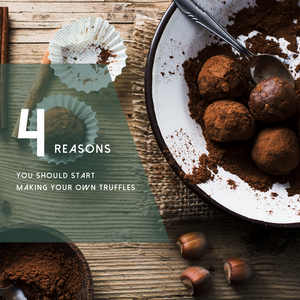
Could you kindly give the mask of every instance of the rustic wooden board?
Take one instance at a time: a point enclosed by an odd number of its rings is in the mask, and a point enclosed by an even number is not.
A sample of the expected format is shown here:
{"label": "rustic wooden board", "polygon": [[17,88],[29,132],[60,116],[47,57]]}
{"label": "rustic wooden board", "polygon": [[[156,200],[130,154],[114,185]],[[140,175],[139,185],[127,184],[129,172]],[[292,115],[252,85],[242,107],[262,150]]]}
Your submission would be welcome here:
{"label": "rustic wooden board", "polygon": [[[11,31],[10,40],[10,44],[23,44],[32,43],[39,44],[44,43],[48,44],[49,40],[53,37],[54,28],[50,28],[52,29],[45,29],[41,30],[35,29],[12,29]],[[122,24],[115,24],[115,26],[116,30],[120,32],[122,37],[125,41],[130,41],[132,38],[133,29],[128,27],[124,27],[124,29]],[[25,63],[26,61],[26,57],[23,57],[22,61],[21,59],[21,53],[19,62],[21,62]],[[36,61],[37,64],[40,61]]]}
{"label": "rustic wooden board", "polygon": [[[299,299],[300,285],[299,274],[300,270],[299,253],[300,240],[297,232],[273,230],[243,223],[239,221],[229,219],[224,221],[212,221],[203,223],[197,222],[184,222],[173,224],[167,228],[169,235],[170,243],[144,244],[129,243],[119,244],[79,244],[79,247],[87,259],[89,263],[93,277],[95,293],[95,299],[196,299],[189,295],[180,281],[180,275],[189,265],[200,265],[212,271],[212,289],[197,299],[215,300],[220,299],[257,299],[261,300],[274,299],[278,300],[289,299]],[[175,243],[177,237],[181,234],[190,230],[200,230],[207,236],[210,245],[208,251],[201,259],[194,261],[189,261],[181,257]],[[241,256],[246,258],[252,263],[254,270],[254,278],[241,286],[227,284],[223,271],[223,264],[226,259],[233,256]]]}
{"label": "rustic wooden board", "polygon": [[[99,16],[106,19],[115,26],[116,30],[120,32],[120,36],[124,39],[125,45],[128,46],[133,39],[134,25],[134,21],[137,14],[159,19],[172,1],[127,1],[69,1],[29,1],[2,1],[0,5],[9,7],[11,32],[10,37],[10,63],[40,63],[45,52],[48,46],[48,41],[52,38],[54,29],[61,27],[84,16]],[[116,79],[115,86],[117,91],[126,117],[130,128],[132,127],[132,100],[130,96],[130,84],[130,67],[123,69],[123,74]]]}
{"label": "rustic wooden board", "polygon": [[[87,259],[92,272],[96,299],[193,299],[180,282],[180,276],[183,270],[190,265],[196,263],[212,270],[213,290],[200,299],[279,299],[299,299],[300,287],[300,280],[298,276],[300,269],[299,258],[299,238],[297,232],[270,230],[243,223],[232,219],[223,221],[175,223],[167,227],[171,243],[116,243],[78,244],[81,250]],[[100,16],[107,19],[116,26],[128,46],[132,40],[134,24],[136,14],[152,17],[156,16],[160,17],[172,1],[148,0],[134,0],[130,1],[114,0],[86,0],[70,1],[62,0],[50,1],[10,0],[1,2],[0,6],[9,6],[11,23],[10,58],[10,63],[40,63],[54,29],[85,16]],[[206,234],[210,243],[210,249],[201,260],[193,262],[181,258],[178,250],[175,245],[176,239],[180,234],[190,230],[200,230]],[[225,259],[237,255],[244,256],[252,262],[255,270],[255,278],[246,285],[235,287],[228,285],[225,281],[222,268]],[[115,83],[122,106],[128,122],[131,127],[132,107],[130,93],[128,87],[132,79],[130,71],[130,64]],[[10,127],[14,124],[21,103],[11,104],[11,114]],[[0,177],[0,185],[6,184],[8,180],[14,180],[3,172]],[[2,143],[1,147],[9,153],[9,147]],[[4,160],[2,167],[9,166]],[[22,161],[15,166],[22,167]],[[33,203],[39,199],[32,199]]]}
{"label": "rustic wooden board", "polygon": [[[156,208],[153,196],[147,197],[151,190],[145,185],[146,178],[132,139],[121,109],[112,84],[98,92],[92,92],[87,96],[84,92],[78,93],[73,89],[65,90],[65,85],[60,83],[58,77],[53,76],[43,96],[48,97],[52,94],[56,95],[60,93],[75,97],[80,101],[85,101],[86,105],[91,106],[96,115],[100,129],[96,140],[97,144],[111,144],[112,151],[107,158],[100,154],[85,155],[74,163],[55,165],[40,160],[33,154],[27,140],[15,141],[10,135],[26,96],[26,92],[29,88],[36,73],[37,67],[19,65],[10,71],[15,73],[10,80],[9,98],[8,131],[2,131],[0,138],[0,164],[0,189],[1,197],[0,208],[3,203],[10,208],[8,213],[0,213],[0,225],[6,225],[12,222],[37,222],[50,227],[54,226],[75,241],[105,241],[115,231],[115,240],[158,241],[159,230],[162,225],[158,224],[159,216],[146,213],[149,201],[149,209]],[[96,190],[88,190],[84,192],[79,192],[74,189],[67,192],[51,190],[50,184],[71,184],[75,185],[78,183],[99,185],[105,183],[136,184],[136,193],[115,193]],[[34,174],[40,172],[62,173],[67,172],[95,172],[95,178],[84,182],[70,179],[56,180],[17,179],[16,172],[29,172]],[[39,192],[33,191],[18,191],[15,184],[48,184],[48,190]],[[122,236],[122,230],[131,232],[127,238]],[[26,159],[21,161],[19,159],[26,155]],[[88,216],[88,220],[83,214],[84,210]],[[36,220],[32,220],[33,214]]]}

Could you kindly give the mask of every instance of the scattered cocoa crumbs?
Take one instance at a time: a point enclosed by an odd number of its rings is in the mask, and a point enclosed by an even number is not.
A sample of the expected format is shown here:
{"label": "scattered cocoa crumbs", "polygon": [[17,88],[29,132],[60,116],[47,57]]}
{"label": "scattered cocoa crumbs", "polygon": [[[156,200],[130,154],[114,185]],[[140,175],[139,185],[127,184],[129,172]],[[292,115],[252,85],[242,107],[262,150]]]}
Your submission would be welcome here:
{"label": "scattered cocoa crumbs", "polygon": [[271,195],[272,198],[275,198],[279,195],[275,192],[272,192]]}
{"label": "scattered cocoa crumbs", "polygon": [[94,49],[100,49],[100,52],[98,56],[97,64],[104,64],[108,65],[111,63],[107,60],[111,57],[115,57],[114,58],[118,55],[112,54],[112,51],[104,48],[100,46],[101,45],[96,46],[93,44],[91,46],[96,48]]}
{"label": "scattered cocoa crumbs", "polygon": [[[278,47],[278,43],[272,40],[266,40],[264,36],[262,34],[258,34],[248,39],[246,43],[246,47],[250,50],[255,53],[267,53],[275,55],[277,55],[283,58],[287,58],[288,56],[287,54],[283,53],[281,49]],[[269,49],[265,50],[269,52],[264,52],[266,47]],[[293,52],[295,52],[298,50],[296,49],[297,50]]]}
{"label": "scattered cocoa crumbs", "polygon": [[[209,104],[208,100],[202,97],[198,91],[197,77],[202,67],[207,60],[213,56],[222,54],[238,60],[242,66],[243,72],[249,83],[249,89],[240,97],[234,100],[242,103],[247,106],[250,93],[254,86],[249,73],[249,65],[245,58],[240,59],[233,52],[229,45],[216,42],[199,51],[197,57],[191,58],[184,62],[183,66],[184,70],[184,76],[189,88],[189,108],[191,117],[200,125],[207,145],[207,149],[209,153],[205,163],[199,163],[200,167],[194,169],[193,174],[184,176],[188,182],[193,184],[207,181],[212,178],[215,173],[208,165],[220,166],[225,170],[240,177],[244,181],[251,187],[264,192],[270,189],[275,182],[284,183],[290,181],[290,188],[287,189],[289,196],[300,193],[300,165],[288,176],[274,176],[262,173],[254,163],[251,158],[251,149],[254,137],[266,126],[257,122],[256,129],[253,138],[245,142],[218,143],[210,140],[206,131],[203,120],[204,112]],[[284,1],[268,0],[257,0],[255,7],[244,8],[232,17],[234,24],[227,27],[228,31],[236,38],[241,34],[246,35],[255,30],[262,33],[249,39],[245,42],[252,53],[267,53],[277,55],[286,59],[286,54],[282,53],[278,43],[274,41],[267,40],[266,36],[273,36],[278,39],[283,37],[290,43],[289,50],[296,52],[297,48],[297,44],[295,36],[300,36],[300,24],[296,24],[292,21],[300,18],[300,9],[297,4],[299,0],[288,0]],[[298,134],[297,122],[293,119],[280,125],[291,128]],[[300,78],[296,82],[295,90],[300,96]],[[300,71],[300,65],[296,68]]]}
{"label": "scattered cocoa crumbs", "polygon": [[[255,30],[262,33],[262,37],[264,40],[268,36],[273,36],[278,39],[284,37],[287,41],[291,43],[290,47],[294,49],[296,40],[295,37],[300,35],[300,25],[293,22],[295,19],[299,20],[300,14],[300,9],[298,5],[298,0],[288,0],[284,1],[270,0],[256,0],[256,6],[249,8],[244,8],[230,19],[234,21],[234,25],[228,26],[228,31],[235,37],[241,34],[248,35],[251,31]],[[263,52],[261,48],[260,50],[261,54]]]}
{"label": "scattered cocoa crumbs", "polygon": [[162,74],[160,75],[165,76],[165,73],[163,72],[160,73]]}
{"label": "scattered cocoa crumbs", "polygon": [[228,180],[227,181],[228,185],[230,185],[230,189],[236,190],[237,186],[236,182],[234,180],[230,179]]}
{"label": "scattered cocoa crumbs", "polygon": [[101,51],[98,57],[97,64],[109,64],[108,60],[111,55],[111,51],[108,50],[100,47],[100,46],[98,46],[101,50]]}
{"label": "scattered cocoa crumbs", "polygon": [[214,178],[214,174],[209,170],[212,169],[217,173],[217,171],[216,166],[212,165],[207,155],[206,154],[202,154],[199,159],[199,167],[195,167],[192,174],[190,175],[184,175],[184,181],[186,181],[191,184],[205,183],[207,181],[211,179],[212,181]]}
{"label": "scattered cocoa crumbs", "polygon": [[90,78],[87,78],[82,81],[83,83],[84,86],[87,82],[92,81],[94,81]]}

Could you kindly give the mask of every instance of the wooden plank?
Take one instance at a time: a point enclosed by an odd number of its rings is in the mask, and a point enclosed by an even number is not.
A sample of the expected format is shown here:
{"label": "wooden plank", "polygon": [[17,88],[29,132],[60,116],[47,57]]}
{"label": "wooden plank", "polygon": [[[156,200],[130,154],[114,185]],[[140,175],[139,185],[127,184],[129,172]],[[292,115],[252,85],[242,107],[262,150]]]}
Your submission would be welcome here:
{"label": "wooden plank", "polygon": [[59,2],[55,3],[55,5],[51,2],[34,2],[36,3],[28,2],[4,2],[0,1],[0,6],[8,6],[10,13],[23,13],[28,12],[33,13],[40,12],[49,13],[53,12],[62,13],[66,12],[77,13],[96,13],[100,11],[105,12],[111,13],[116,12],[121,12],[130,4],[120,3],[117,4],[113,3],[108,3],[104,2],[91,4],[87,2],[82,2],[84,3],[78,2],[72,3],[72,5],[68,2]]}
{"label": "wooden plank", "polygon": [[122,2],[116,3],[101,2],[101,3],[77,2],[71,4],[67,2],[56,2],[54,6],[52,2],[45,2],[41,3],[37,2],[33,3],[23,2],[4,2],[0,1],[0,6],[8,6],[10,13],[21,13],[28,12],[33,13],[40,12],[49,13],[53,12],[62,13],[68,12],[75,13],[95,13],[99,12],[116,13],[124,12],[125,8],[129,8],[137,10],[140,9],[160,9],[161,11],[168,7],[170,2],[166,2],[160,3],[159,8],[156,3],[151,2],[147,2],[127,3]]}
{"label": "wooden plank", "polygon": [[[70,13],[56,14],[58,13],[49,13],[45,14],[41,13],[26,13],[21,14],[17,13],[10,13],[11,23],[11,28],[18,29],[26,29],[60,28],[74,21],[76,21],[83,17],[87,17],[86,13],[77,13],[75,17],[74,14]],[[88,16],[95,17],[95,18],[100,17],[105,20],[109,21],[111,24],[122,23],[124,24],[129,23],[133,23],[135,19],[135,15],[131,12],[127,13],[105,13],[89,13]]]}
{"label": "wooden plank", "polygon": [[[53,37],[53,29],[12,29],[10,32],[10,43],[13,44],[29,44],[38,43],[36,44],[46,43],[48,44],[50,39]],[[132,35],[134,30],[131,26],[127,26],[123,24],[115,24],[115,29],[120,32],[120,35],[122,39],[126,42],[131,41],[132,39]]]}
{"label": "wooden plank", "polygon": [[[129,1],[119,0],[75,0],[71,2],[74,3],[78,3],[87,2],[95,4],[99,3],[100,4],[104,2],[111,3],[126,3],[130,5],[137,3],[154,3],[158,6],[162,5],[165,3],[169,3],[170,5],[171,1],[169,0],[161,0],[163,1],[157,0],[133,0]],[[13,2],[19,3],[22,2],[22,3],[27,2],[35,4],[36,3],[44,3],[44,1],[40,0],[3,0],[2,3],[6,3],[6,5]],[[50,2],[54,4],[52,5],[56,5],[56,3],[63,2],[68,2],[64,0],[56,0]]]}
{"label": "wooden plank", "polygon": [[[171,243],[100,243],[78,244],[81,250],[87,259],[93,275],[95,299],[131,299],[166,299],[170,300],[187,299],[196,299],[189,295],[180,281],[180,276],[183,270],[192,263],[212,269],[213,289],[200,299],[218,300],[241,299],[250,300],[254,299],[267,300],[299,299],[300,285],[298,275],[300,271],[299,242],[298,232],[271,230],[246,224],[230,218],[226,221],[196,222],[184,222],[171,224],[167,228]],[[116,0],[99,1],[95,0],[71,1],[59,0],[52,2],[21,0],[1,1],[3,6],[8,5],[11,9],[11,24],[13,35],[11,41],[10,57],[12,63],[39,63],[46,49],[54,28],[87,15],[98,16],[108,19],[113,23],[128,23],[118,27],[127,44],[132,40],[133,23],[136,13],[149,15],[150,9],[157,10],[162,14],[172,1],[164,1],[134,0],[127,2]],[[181,258],[178,250],[175,245],[176,238],[181,234],[191,230],[202,230],[209,239],[210,248],[203,258],[195,261],[188,261]],[[240,255],[249,259],[254,266],[255,276],[248,284],[241,286],[231,286],[226,283],[223,274],[223,262],[227,257]],[[117,78],[115,83],[125,114],[131,115],[131,94],[126,87],[133,79],[130,68],[124,70],[123,75]],[[10,124],[13,125],[20,104],[11,103],[11,117]],[[12,177],[2,171],[0,178],[1,186],[13,181]],[[1,146],[9,156],[11,147],[4,141]],[[39,201],[37,196],[32,196],[32,210]],[[10,164],[3,162],[2,169],[11,168]],[[14,196],[15,191],[11,189],[7,199]],[[109,10],[114,7],[121,7],[121,11]],[[23,166],[22,162],[18,162],[17,169]],[[6,197],[6,193],[1,192],[1,197]],[[51,218],[55,216],[50,214],[44,217]],[[70,12],[70,6],[73,12],[73,5],[75,13]],[[108,235],[110,229],[105,229]],[[33,161],[37,158],[29,157]],[[25,147],[21,142],[20,147]]]}
{"label": "wooden plank", "polygon": [[[125,12],[115,13],[108,12],[94,13],[89,13],[88,15],[85,13],[76,13],[76,15],[67,12],[59,14],[57,13],[17,13],[10,13],[10,27],[14,29],[33,29],[54,28],[52,29],[60,28],[72,22],[84,17],[90,16],[95,18],[99,17],[110,22],[110,24],[116,24],[120,23],[125,24],[133,24],[136,18],[136,14],[131,10],[126,10]],[[159,14],[156,9],[150,9],[139,12],[140,14],[151,18],[157,18]]]}
{"label": "wooden plank", "polygon": [[[267,300],[271,299],[282,300],[299,298],[300,287],[298,274],[300,269],[299,254],[300,239],[297,232],[282,230],[274,230],[250,225],[231,218],[224,220],[205,222],[176,222],[167,227],[170,243],[110,243],[78,244],[89,264],[93,276],[95,299],[195,299],[188,295],[187,291],[180,281],[180,274],[190,265],[200,265],[211,270],[213,289],[196,299],[216,300],[233,299],[254,299]],[[207,236],[210,246],[206,254],[198,260],[186,260],[181,257],[175,243],[177,237],[185,231],[200,230]],[[242,256],[248,259],[252,264],[255,272],[253,279],[243,285],[229,285],[225,280],[223,269],[223,264],[226,259],[233,256]]]}
{"label": "wooden plank", "polygon": [[[11,63],[16,64],[39,64],[43,58],[44,54],[48,47],[48,43],[43,44],[15,44],[11,45],[10,54],[9,58]],[[127,66],[129,62],[129,66],[124,68],[121,75],[117,77],[114,84],[120,100],[123,110],[128,122],[130,128],[132,128],[132,99],[132,95],[130,91],[130,85],[128,85],[128,82],[132,82],[134,80],[134,76],[130,71],[130,63],[127,59]],[[15,110],[20,109],[17,107],[16,109],[11,104],[10,106],[12,110]],[[125,41],[125,45],[129,46],[129,43]],[[31,83],[29,81],[29,86]]]}
{"label": "wooden plank", "polygon": [[[105,100],[109,106],[109,95],[114,91],[111,86],[101,92],[90,93],[87,100],[85,94],[81,95],[72,90],[67,91],[71,97],[77,97],[80,101],[84,100],[86,104],[93,107],[93,111],[97,113],[97,117],[100,121],[101,135],[95,142],[99,144],[104,143],[113,138],[113,150],[110,155],[111,163],[106,166],[106,162],[95,156],[93,158],[86,156],[79,158],[75,165],[70,163],[62,168],[53,164],[48,164],[40,160],[33,154],[27,140],[18,142],[10,137],[12,129],[17,119],[28,89],[31,85],[35,71],[30,65],[25,68],[26,73],[17,74],[22,77],[21,83],[15,75],[10,81],[12,87],[9,91],[9,126],[8,131],[3,131],[0,136],[0,140],[5,142],[0,143],[0,152],[5,154],[0,157],[1,163],[0,174],[1,200],[16,208],[10,216],[0,214],[0,224],[19,221],[32,222],[32,213],[43,220],[44,225],[51,227],[55,224],[61,230],[65,228],[64,233],[70,237],[75,235],[68,227],[75,221],[77,240],[86,240],[84,229],[87,225],[86,221],[81,220],[82,208],[87,209],[88,204],[89,222],[89,237],[99,237],[99,227],[103,235],[108,236],[113,232],[116,236],[121,228],[126,228],[130,225],[131,230],[138,231],[136,236],[140,239],[146,237],[150,239],[157,234],[151,231],[151,216],[140,215],[143,219],[138,220],[140,212],[139,204],[145,205],[145,195],[140,184],[140,179],[145,173],[137,174],[135,170],[143,170],[136,155],[133,140],[129,143],[130,135],[124,122],[121,129],[119,123],[110,121],[120,117],[117,107],[108,114],[103,113],[103,104]],[[63,181],[51,180],[47,182],[49,189],[38,193],[34,191],[19,192],[15,185],[42,184],[44,183],[17,179],[16,173],[27,169],[34,174],[40,172],[66,172],[77,171],[85,172],[89,170],[96,171],[97,178],[89,180],[89,184],[97,185],[105,182],[107,173],[114,172],[114,180],[122,184],[124,183],[124,173],[127,179],[136,185],[138,193],[133,197],[130,193],[122,194],[122,198],[114,197],[114,201],[110,201],[113,193],[108,194],[104,192],[85,191],[84,197],[74,189],[68,193],[52,191],[50,184],[76,184],[76,181]],[[122,79],[121,75],[116,83],[121,95],[120,99],[123,103],[122,95],[126,94],[130,88],[129,82],[131,78],[129,69],[123,73],[129,75]],[[56,87],[60,85],[59,79],[53,76],[50,82],[50,87],[44,96],[48,97],[52,94],[63,92]],[[110,221],[101,216],[105,211],[114,215]],[[130,98],[128,93],[126,98],[129,102],[128,111],[132,111]],[[24,162],[18,160],[24,153],[28,154]],[[155,205],[154,198],[152,198],[152,205]],[[59,217],[63,211],[63,218]],[[25,67],[19,66],[18,70]],[[153,221],[157,224],[158,219]]]}
{"label": "wooden plank", "polygon": [[[36,63],[40,63],[48,47],[48,42],[42,44],[38,43],[23,43],[11,44],[10,51],[10,63],[22,64],[23,63],[30,63],[34,64]],[[131,42],[129,41],[125,41],[125,46],[129,46]],[[20,30],[20,34],[22,33]]]}

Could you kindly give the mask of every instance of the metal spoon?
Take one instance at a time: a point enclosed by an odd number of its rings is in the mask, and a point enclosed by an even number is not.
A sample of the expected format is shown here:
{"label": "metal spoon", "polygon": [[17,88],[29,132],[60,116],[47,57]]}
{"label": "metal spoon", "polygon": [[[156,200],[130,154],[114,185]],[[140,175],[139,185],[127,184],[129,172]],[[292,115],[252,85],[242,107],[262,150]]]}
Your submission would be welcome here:
{"label": "metal spoon", "polygon": [[229,44],[238,51],[248,60],[250,67],[250,73],[255,83],[258,83],[272,76],[281,78],[287,80],[294,88],[295,84],[293,77],[287,68],[279,59],[272,55],[266,54],[255,55],[246,49],[242,44],[232,37],[220,23],[208,12],[195,0],[173,0],[180,10],[190,18],[197,23],[201,25],[222,39]]}
{"label": "metal spoon", "polygon": [[27,299],[24,294],[22,290],[18,288],[14,285],[16,283],[12,284],[6,288],[0,288],[0,296],[7,300],[27,300]]}

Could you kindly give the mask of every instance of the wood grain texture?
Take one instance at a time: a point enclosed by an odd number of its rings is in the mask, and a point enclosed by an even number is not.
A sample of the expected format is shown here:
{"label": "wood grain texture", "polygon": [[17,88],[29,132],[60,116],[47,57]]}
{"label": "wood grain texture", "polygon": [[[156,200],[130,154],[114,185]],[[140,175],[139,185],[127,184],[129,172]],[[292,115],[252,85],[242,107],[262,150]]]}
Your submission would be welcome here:
{"label": "wood grain texture", "polygon": [[[195,222],[184,222],[173,224],[167,228],[171,243],[143,244],[137,243],[111,244],[79,244],[79,247],[89,262],[94,282],[95,299],[205,299],[209,300],[228,299],[244,299],[248,300],[257,299],[263,300],[272,299],[280,300],[289,299],[299,299],[300,285],[299,273],[300,269],[299,254],[299,235],[296,231],[272,230],[230,219],[225,221]],[[210,245],[208,251],[202,258],[192,261],[181,258],[175,243],[177,237],[181,234],[191,230],[201,230],[207,237]],[[212,277],[212,289],[203,295],[195,298],[188,295],[187,291],[180,281],[180,275],[189,265],[200,265],[211,271]],[[223,265],[228,257],[241,256],[246,258],[252,263],[254,270],[254,278],[243,285],[229,285],[224,278]]]}
{"label": "wood grain texture", "polygon": [[88,263],[86,259],[78,247],[75,243],[68,243],[68,244],[76,254],[81,262],[85,277],[85,281],[78,295],[76,300],[93,300],[94,298],[94,294],[93,281],[90,269]]}
{"label": "wood grain texture", "polygon": [[[229,218],[223,221],[174,223],[167,227],[170,243],[83,243],[77,244],[89,263],[93,279],[94,289],[94,299],[125,299],[161,300],[196,299],[189,295],[180,281],[180,276],[184,269],[193,264],[201,265],[212,271],[213,289],[198,299],[221,300],[237,299],[254,300],[270,300],[299,299],[300,290],[299,235],[297,231],[271,230],[247,224]],[[1,1],[1,6],[9,6],[11,24],[10,63],[39,63],[48,47],[48,42],[53,33],[53,29],[85,16],[100,16],[109,20],[120,33],[126,44],[130,44],[133,38],[134,22],[137,14],[153,17],[160,17],[172,1],[131,0],[133,1],[111,0],[105,1],[91,0],[70,1],[66,0],[46,1],[18,0]],[[207,237],[210,244],[209,250],[199,261],[189,261],[182,259],[175,245],[176,238],[181,234],[191,230],[201,230]],[[244,286],[231,286],[226,283],[223,273],[223,261],[232,256],[242,256],[248,258],[254,267],[255,273],[254,279]],[[134,80],[129,63],[115,84],[125,115],[130,127],[132,112],[131,95],[128,91],[128,84]],[[9,107],[10,111],[10,126],[12,126],[18,117],[21,102],[12,102]],[[4,170],[0,175],[0,186],[4,186],[8,180],[14,180]],[[40,201],[38,197],[32,197],[32,208],[23,209],[23,214],[30,216],[30,211]],[[10,157],[10,147],[4,138],[1,148]],[[5,196],[9,200],[15,196],[12,187]],[[12,166],[4,160],[1,161],[3,170]],[[16,162],[13,167],[17,170],[24,166],[22,162]],[[26,150],[27,145],[20,143],[20,151]],[[71,197],[63,200],[72,204]],[[105,228],[106,234],[110,235],[110,228]],[[29,157],[33,164],[37,158]],[[55,212],[51,215],[45,217],[55,217]],[[18,96],[18,90],[12,94]],[[33,171],[39,168],[33,167]]]}
{"label": "wood grain texture", "polygon": [[[2,1],[1,5],[9,7],[10,13],[10,25],[11,29],[10,38],[10,63],[39,63],[43,57],[53,33],[53,29],[61,27],[71,22],[87,16],[101,17],[108,20],[119,32],[127,47],[133,39],[134,23],[137,14],[143,15],[153,18],[160,18],[172,1],[147,1],[143,0],[123,1],[86,1],[65,1],[61,0],[57,1],[12,1]],[[126,117],[130,127],[132,126],[132,100],[128,91],[128,82],[130,82],[130,66],[123,70],[123,74],[114,82]]]}

